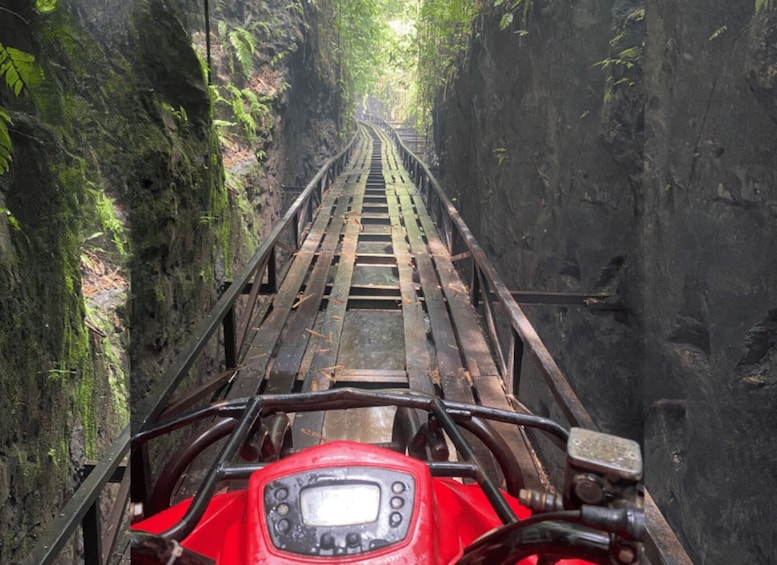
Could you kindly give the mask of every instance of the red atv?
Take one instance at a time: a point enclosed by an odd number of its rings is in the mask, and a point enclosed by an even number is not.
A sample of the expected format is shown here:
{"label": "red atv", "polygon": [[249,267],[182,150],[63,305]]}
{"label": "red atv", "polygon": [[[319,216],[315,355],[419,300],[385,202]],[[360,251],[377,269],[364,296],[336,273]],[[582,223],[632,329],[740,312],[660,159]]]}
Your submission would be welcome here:
{"label": "red atv", "polygon": [[[638,443],[577,427],[569,431],[547,418],[453,402],[412,392],[380,392],[344,388],[321,392],[262,396],[217,404],[166,422],[133,437],[133,451],[149,440],[196,423],[218,421],[190,444],[182,448],[165,467],[144,510],[145,517],[132,524],[132,562],[141,564],[218,565],[369,563],[446,564],[629,564],[641,561],[644,520],[641,484],[642,462]],[[396,406],[391,448],[338,440],[302,450],[292,448],[289,414],[378,406]],[[505,422],[542,431],[555,443],[567,449],[561,495],[523,489],[518,463],[488,421]],[[225,437],[225,443],[207,471],[194,496],[170,506],[170,502],[187,467],[206,447]],[[454,447],[459,461],[448,461],[448,444]],[[492,461],[483,461],[483,445],[491,455]],[[479,453],[466,438],[477,438]],[[500,471],[487,470],[489,464]]]}

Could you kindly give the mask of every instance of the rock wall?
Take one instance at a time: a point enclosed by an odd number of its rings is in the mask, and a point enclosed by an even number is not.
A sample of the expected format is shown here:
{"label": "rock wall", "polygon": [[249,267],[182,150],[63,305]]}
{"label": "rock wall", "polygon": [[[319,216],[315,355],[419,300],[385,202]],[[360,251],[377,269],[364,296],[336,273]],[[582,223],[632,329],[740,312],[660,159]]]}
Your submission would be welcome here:
{"label": "rock wall", "polygon": [[[334,85],[320,69],[317,40],[304,23],[329,6],[324,2],[304,13],[286,6],[265,7],[239,1],[223,2],[213,9],[214,47],[218,17],[231,17],[232,25],[247,27],[259,17],[278,17],[278,34],[256,47],[257,68],[272,68],[271,74],[252,77],[250,82],[271,91],[265,102],[268,112],[255,147],[239,149],[241,172],[228,169],[227,180],[240,176],[238,185],[225,185],[221,140],[214,116],[215,94],[205,81],[199,43],[204,43],[202,15],[180,0],[82,0],[67,2],[2,1],[0,42],[34,54],[46,77],[34,99],[0,88],[0,106],[11,111],[14,158],[10,172],[0,176],[0,414],[0,496],[5,503],[0,523],[0,562],[18,563],[81,480],[82,464],[95,461],[128,420],[130,408],[146,396],[218,296],[220,283],[239,269],[278,216],[283,185],[301,183],[340,142],[335,133],[341,109],[331,102]],[[199,378],[219,369],[215,360],[207,358],[193,371]],[[296,159],[283,153],[291,147],[298,153]],[[238,81],[225,72],[225,82]],[[307,68],[320,72],[311,79]]]}
{"label": "rock wall", "polygon": [[[777,123],[775,116],[777,70],[777,8],[770,2],[592,0],[564,3],[534,0],[523,22],[517,14],[510,29],[499,30],[500,13],[485,17],[479,37],[438,109],[436,136],[444,184],[483,246],[514,289],[609,293],[606,309],[529,306],[526,311],[600,427],[644,441],[647,482],[697,563],[766,562],[777,550],[770,526],[775,517],[777,445],[770,422],[777,407],[777,254]],[[546,399],[536,394],[534,408],[555,415]]]}
{"label": "rock wall", "polygon": [[[122,360],[126,293],[120,269],[98,275],[104,264],[94,251],[99,246],[102,258],[111,257],[120,266],[126,240],[106,188],[112,177],[110,155],[102,164],[95,154],[114,147],[115,116],[105,113],[105,103],[115,84],[102,83],[103,93],[96,89],[107,67],[103,47],[78,24],[76,13],[60,8],[35,10],[36,3],[8,1],[0,12],[0,43],[35,56],[44,78],[39,86],[15,94],[0,87],[0,106],[7,109],[13,121],[9,128],[13,144],[13,160],[10,170],[0,178],[0,355],[2,390],[0,397],[0,497],[4,501],[0,525],[0,563],[19,563],[47,522],[53,518],[74,487],[83,479],[83,464],[95,461],[128,421],[126,362]],[[108,305],[98,313],[98,300]]]}

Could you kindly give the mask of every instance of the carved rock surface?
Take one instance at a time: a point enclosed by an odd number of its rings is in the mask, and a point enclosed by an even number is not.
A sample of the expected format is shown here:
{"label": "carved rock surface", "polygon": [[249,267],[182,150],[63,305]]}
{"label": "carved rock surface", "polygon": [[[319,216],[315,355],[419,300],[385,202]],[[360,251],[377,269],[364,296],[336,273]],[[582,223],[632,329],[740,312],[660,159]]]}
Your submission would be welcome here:
{"label": "carved rock surface", "polygon": [[[513,289],[575,292],[606,291],[618,312],[539,306],[525,309],[599,427],[644,441],[648,483],[694,559],[698,563],[767,563],[777,552],[772,524],[777,520],[777,441],[774,432],[777,363],[773,317],[777,302],[777,130],[775,119],[775,3],[716,0],[665,1],[582,0],[572,3],[534,1],[522,38],[498,27],[498,16],[485,20],[459,76],[438,101],[436,133],[442,180],[475,234]],[[550,399],[528,375],[523,385],[536,411],[556,416]]]}

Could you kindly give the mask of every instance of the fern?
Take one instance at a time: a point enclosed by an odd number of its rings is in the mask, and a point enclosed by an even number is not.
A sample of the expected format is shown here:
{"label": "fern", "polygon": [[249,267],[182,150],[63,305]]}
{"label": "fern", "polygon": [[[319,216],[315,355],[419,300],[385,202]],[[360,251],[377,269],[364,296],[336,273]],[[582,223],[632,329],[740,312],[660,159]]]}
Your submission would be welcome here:
{"label": "fern", "polygon": [[225,100],[230,106],[237,121],[243,128],[246,135],[249,140],[253,140],[256,135],[257,124],[251,113],[246,110],[244,98],[244,93],[248,90],[242,91],[231,84],[226,86],[232,97],[229,101]]}
{"label": "fern", "polygon": [[236,56],[241,65],[244,76],[249,79],[253,70],[254,54],[256,47],[256,40],[250,32],[243,28],[238,27],[230,31],[228,35],[231,44],[235,51]]}
{"label": "fern", "polygon": [[258,21],[251,24],[250,28],[251,32],[260,29],[264,32],[267,37],[272,37],[273,33],[270,27],[267,22],[262,21]]}
{"label": "fern", "polygon": [[93,201],[97,216],[103,230],[111,233],[114,245],[120,256],[123,258],[127,257],[128,250],[125,244],[128,240],[124,227],[120,220],[117,218],[113,203],[104,191],[98,188],[90,182],[87,190]]}
{"label": "fern", "polygon": [[259,97],[256,93],[247,88],[242,91],[243,96],[249,102],[250,112],[253,116],[261,118],[263,120],[270,116],[270,106],[267,104],[273,100],[270,97],[266,96]]}
{"label": "fern", "polygon": [[[0,75],[9,89],[18,97],[23,91],[28,92],[39,86],[43,79],[42,69],[35,62],[35,57],[28,53],[11,47],[7,47],[0,43]],[[7,125],[12,125],[12,121],[6,108],[0,107],[0,175],[8,171],[12,160],[13,148]]]}
{"label": "fern", "polygon": [[16,96],[20,95],[24,89],[30,91],[36,88],[42,82],[43,76],[42,70],[35,62],[35,57],[30,54],[12,47],[7,47],[0,43],[0,74],[4,79],[7,86]]}

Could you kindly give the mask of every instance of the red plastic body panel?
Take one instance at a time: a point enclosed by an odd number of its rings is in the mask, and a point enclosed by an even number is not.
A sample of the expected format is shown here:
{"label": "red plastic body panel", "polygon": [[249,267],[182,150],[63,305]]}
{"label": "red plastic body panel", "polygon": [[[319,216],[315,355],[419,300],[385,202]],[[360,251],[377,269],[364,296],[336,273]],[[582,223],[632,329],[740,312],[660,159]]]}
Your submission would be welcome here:
{"label": "red plastic body panel", "polygon": [[[451,564],[460,558],[465,548],[485,533],[502,525],[491,505],[478,485],[461,483],[448,479],[433,479],[424,463],[386,449],[352,442],[339,441],[312,448],[282,460],[254,473],[250,478],[248,489],[214,496],[203,518],[193,532],[182,543],[185,547],[214,559],[220,565],[250,565],[279,564],[324,565],[336,563],[395,564]],[[273,545],[264,516],[264,488],[273,481],[309,470],[343,467],[376,467],[411,474],[415,480],[415,497],[409,532],[404,540],[381,549],[350,556],[326,557],[301,555],[280,550]],[[191,503],[189,499],[132,526],[136,529],[157,534],[163,532],[178,521]],[[509,495],[505,495],[520,520],[528,517],[531,512]],[[585,565],[589,562],[577,560],[561,560],[560,565]],[[520,565],[536,565],[536,556],[521,560]]]}

